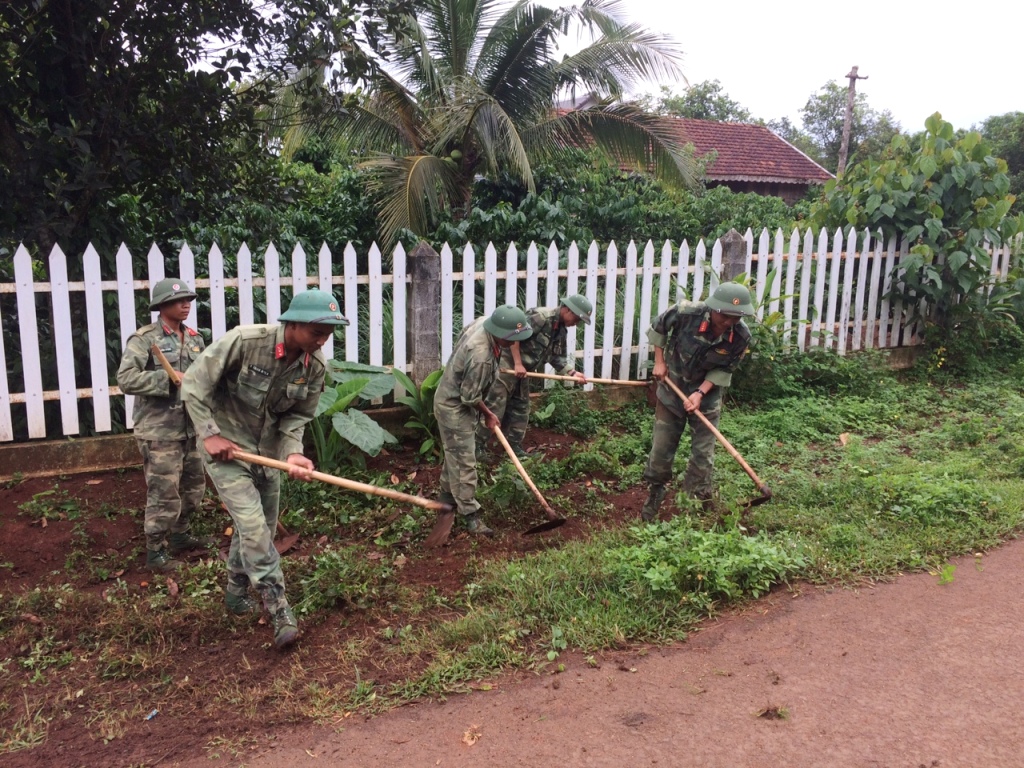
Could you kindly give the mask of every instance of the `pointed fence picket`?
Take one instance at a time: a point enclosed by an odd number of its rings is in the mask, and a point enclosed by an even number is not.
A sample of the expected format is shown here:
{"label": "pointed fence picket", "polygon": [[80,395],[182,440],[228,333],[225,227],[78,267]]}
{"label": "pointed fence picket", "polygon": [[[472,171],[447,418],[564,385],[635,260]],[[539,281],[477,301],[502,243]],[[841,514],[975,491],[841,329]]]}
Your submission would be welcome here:
{"label": "pointed fence picket", "polygon": [[[116,251],[109,279],[104,280],[99,253],[90,245],[76,265],[56,246],[44,261],[34,260],[23,246],[13,257],[13,283],[0,284],[0,325],[8,329],[0,340],[0,442],[112,430],[116,424],[111,399],[123,397],[113,384],[118,360],[106,341],[113,334],[122,347],[144,318],[137,317],[137,307],[148,305],[151,286],[167,274],[177,275],[197,291],[191,326],[202,325],[216,339],[235,323],[276,322],[283,302],[310,286],[336,293],[350,322],[339,339],[324,346],[328,357],[397,367],[421,381],[430,370],[417,370],[407,345],[407,308],[416,299],[403,248],[398,245],[387,260],[374,244],[362,260],[350,244],[339,255],[323,244],[313,258],[298,244],[284,263],[273,243],[266,247],[254,272],[252,253],[244,243],[234,255],[224,255],[216,244],[197,256],[187,245],[167,258],[153,245],[140,266],[123,245]],[[543,257],[537,244],[506,248],[502,257],[494,245],[464,247],[459,254],[446,245],[440,251],[441,307],[436,308],[442,365],[448,359],[463,328],[482,312],[489,315],[500,301],[524,306],[556,306],[563,295],[583,292],[595,307],[593,322],[568,329],[567,353],[588,377],[646,378],[652,360],[647,328],[674,301],[705,298],[721,279],[722,243],[698,243],[662,244],[629,242],[623,254],[617,245],[588,244],[585,256],[575,242],[562,250],[552,242]],[[909,253],[906,244],[877,232],[791,232],[787,245],[784,232],[745,232],[747,275],[754,273],[758,316],[781,314],[784,341],[801,350],[820,346],[840,352],[920,344],[920,330],[907,308],[921,309],[921,299],[906,296],[899,266]],[[1006,280],[1020,245],[1005,244],[991,250],[991,277]],[[117,424],[131,429],[131,398],[124,398],[125,414]],[[57,401],[47,431],[47,401]],[[9,371],[8,360],[20,361],[20,371]],[[68,276],[72,271],[83,276],[78,283]],[[36,278],[46,271],[48,283]]]}

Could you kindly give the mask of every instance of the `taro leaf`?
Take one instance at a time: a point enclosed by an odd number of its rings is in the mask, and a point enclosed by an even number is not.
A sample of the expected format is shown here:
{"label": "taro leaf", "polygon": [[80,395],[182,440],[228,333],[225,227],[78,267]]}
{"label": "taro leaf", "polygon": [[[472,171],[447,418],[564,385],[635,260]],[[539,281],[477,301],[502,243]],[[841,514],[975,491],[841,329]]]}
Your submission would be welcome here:
{"label": "taro leaf", "polygon": [[378,455],[385,442],[392,443],[398,443],[397,439],[362,411],[354,410],[343,412],[335,413],[331,420],[335,430],[340,436],[370,456]]}
{"label": "taro leaf", "polygon": [[331,361],[331,369],[330,374],[332,381],[338,384],[359,378],[367,379],[367,383],[360,393],[362,399],[369,400],[383,396],[389,393],[394,389],[395,381],[391,369],[379,366],[368,365],[347,361]]}
{"label": "taro leaf", "polygon": [[336,387],[327,387],[321,394],[314,416],[318,417],[325,414],[330,415],[345,409],[361,394],[368,382],[367,378],[355,378]]}

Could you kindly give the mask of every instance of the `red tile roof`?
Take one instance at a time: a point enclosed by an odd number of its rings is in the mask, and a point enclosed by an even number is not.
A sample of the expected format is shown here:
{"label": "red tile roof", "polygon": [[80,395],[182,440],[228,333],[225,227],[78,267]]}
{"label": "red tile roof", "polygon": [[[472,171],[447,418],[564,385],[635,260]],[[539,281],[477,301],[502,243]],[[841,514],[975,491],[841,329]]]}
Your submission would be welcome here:
{"label": "red tile roof", "polygon": [[766,127],[760,125],[709,121],[684,118],[676,118],[679,128],[678,134],[681,141],[694,144],[697,157],[717,150],[717,157],[707,170],[707,179],[714,181],[757,181],[794,184],[821,183],[833,178],[832,174]]}

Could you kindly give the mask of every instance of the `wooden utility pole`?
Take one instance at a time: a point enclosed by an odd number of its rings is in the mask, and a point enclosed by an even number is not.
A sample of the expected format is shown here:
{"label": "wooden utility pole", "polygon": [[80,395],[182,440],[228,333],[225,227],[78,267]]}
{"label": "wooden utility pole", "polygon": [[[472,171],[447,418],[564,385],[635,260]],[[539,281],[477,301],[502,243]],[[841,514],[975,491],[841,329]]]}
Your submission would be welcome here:
{"label": "wooden utility pole", "polygon": [[840,152],[838,160],[837,176],[841,176],[844,172],[848,153],[856,91],[856,80],[861,79],[868,79],[868,76],[858,76],[858,66],[853,66],[851,70],[846,76],[849,80],[848,92],[847,99]]}

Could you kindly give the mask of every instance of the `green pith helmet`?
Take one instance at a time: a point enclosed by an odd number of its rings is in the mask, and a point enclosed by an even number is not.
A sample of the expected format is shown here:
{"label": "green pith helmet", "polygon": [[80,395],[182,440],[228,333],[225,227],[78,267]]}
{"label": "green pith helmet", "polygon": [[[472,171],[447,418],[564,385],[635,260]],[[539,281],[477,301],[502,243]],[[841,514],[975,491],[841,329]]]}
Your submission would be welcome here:
{"label": "green pith helmet", "polygon": [[585,296],[578,294],[562,297],[561,303],[586,324],[590,324],[592,320],[593,305]]}
{"label": "green pith helmet", "polygon": [[705,302],[709,308],[727,315],[740,316],[752,316],[754,312],[750,291],[743,285],[733,282],[722,282]]}
{"label": "green pith helmet", "polygon": [[526,340],[532,336],[532,328],[524,312],[516,307],[507,305],[496,308],[492,314],[484,321],[484,328],[487,332],[501,340],[517,342]]}
{"label": "green pith helmet", "polygon": [[178,278],[166,278],[159,281],[153,286],[149,308],[152,311],[157,311],[162,304],[187,298],[191,300],[196,298],[197,294],[192,291],[186,283]]}
{"label": "green pith helmet", "polygon": [[347,320],[340,312],[339,304],[332,293],[316,289],[312,289],[297,294],[293,297],[287,310],[278,317],[280,321],[344,326],[349,324]]}

